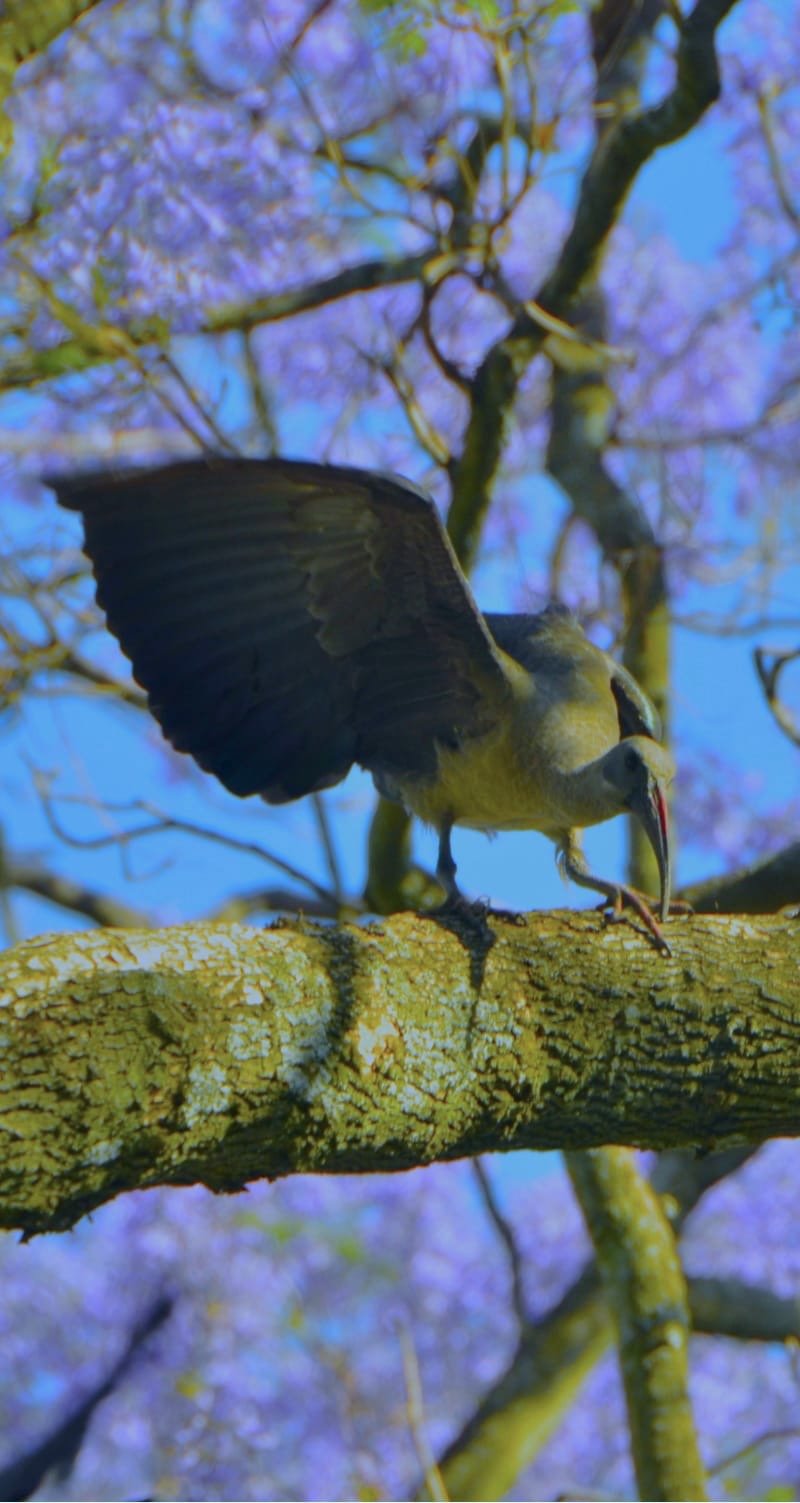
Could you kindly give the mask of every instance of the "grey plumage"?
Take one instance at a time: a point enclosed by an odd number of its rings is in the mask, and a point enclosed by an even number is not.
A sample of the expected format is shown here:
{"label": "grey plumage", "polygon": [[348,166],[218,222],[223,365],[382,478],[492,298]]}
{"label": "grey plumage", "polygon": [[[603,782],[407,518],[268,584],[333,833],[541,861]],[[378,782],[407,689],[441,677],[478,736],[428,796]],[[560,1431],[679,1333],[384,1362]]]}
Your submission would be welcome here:
{"label": "grey plumage", "polygon": [[[240,796],[256,793],[278,803],[338,782],[354,761],[371,770],[379,787],[439,828],[441,876],[457,895],[448,835],[453,824],[541,830],[575,856],[575,830],[630,808],[648,820],[629,798],[646,772],[662,784],[669,772],[654,710],[632,676],[587,640],[574,616],[560,606],[535,615],[481,615],[430,497],[400,477],[302,462],[222,459],[183,462],[152,470],[53,479],[60,504],[83,514],[86,550],[94,565],[98,599],[167,738]],[[627,737],[642,774],[610,754]],[[663,902],[669,851],[661,850]]]}

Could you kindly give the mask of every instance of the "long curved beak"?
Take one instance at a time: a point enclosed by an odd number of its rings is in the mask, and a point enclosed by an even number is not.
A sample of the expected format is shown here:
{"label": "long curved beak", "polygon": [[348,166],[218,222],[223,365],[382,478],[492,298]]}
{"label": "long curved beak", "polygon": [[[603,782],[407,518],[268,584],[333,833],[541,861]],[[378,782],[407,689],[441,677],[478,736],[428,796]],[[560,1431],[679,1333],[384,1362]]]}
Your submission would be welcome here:
{"label": "long curved beak", "polygon": [[631,801],[630,807],[644,828],[657,860],[660,882],[660,917],[663,922],[668,917],[671,891],[671,865],[667,806],[663,784],[651,773],[647,779],[646,789]]}

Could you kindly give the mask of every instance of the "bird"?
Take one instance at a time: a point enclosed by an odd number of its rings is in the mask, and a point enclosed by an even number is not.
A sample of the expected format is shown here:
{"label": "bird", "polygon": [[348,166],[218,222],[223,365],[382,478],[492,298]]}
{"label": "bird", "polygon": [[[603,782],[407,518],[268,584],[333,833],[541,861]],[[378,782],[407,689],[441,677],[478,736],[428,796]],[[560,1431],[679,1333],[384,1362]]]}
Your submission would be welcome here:
{"label": "bird", "polygon": [[557,602],[534,615],[480,612],[431,496],[413,482],[391,473],[284,458],[185,459],[160,466],[47,477],[61,506],[82,513],[85,551],[93,566],[97,599],[167,739],[240,798],[255,794],[277,805],[339,783],[354,763],[368,769],[380,794],[399,803],[438,832],[437,878],[446,895],[442,910],[465,914],[473,908],[458,887],[451,842],[453,828],[539,831],[555,843],[560,870],[571,881],[602,894],[604,907],[635,909],[660,948],[668,948],[651,904],[637,890],[593,874],[582,851],[582,830],[628,812],[645,830],[658,862],[661,923],[670,911],[671,864],[666,792],[675,764],[660,740],[657,711],[629,672],[587,638],[574,614]]}

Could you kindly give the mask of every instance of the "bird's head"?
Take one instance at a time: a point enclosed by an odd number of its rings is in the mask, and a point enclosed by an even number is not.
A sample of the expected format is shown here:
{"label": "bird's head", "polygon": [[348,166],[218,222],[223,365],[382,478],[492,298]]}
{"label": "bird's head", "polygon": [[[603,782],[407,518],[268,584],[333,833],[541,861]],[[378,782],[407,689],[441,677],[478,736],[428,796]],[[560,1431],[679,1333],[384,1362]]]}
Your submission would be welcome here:
{"label": "bird's head", "polygon": [[662,920],[668,916],[670,902],[671,870],[666,789],[675,772],[674,762],[669,752],[657,742],[645,736],[632,736],[621,741],[603,759],[603,776],[618,798],[620,812],[629,811],[637,817],[646,832],[657,860],[660,882],[660,911]]}

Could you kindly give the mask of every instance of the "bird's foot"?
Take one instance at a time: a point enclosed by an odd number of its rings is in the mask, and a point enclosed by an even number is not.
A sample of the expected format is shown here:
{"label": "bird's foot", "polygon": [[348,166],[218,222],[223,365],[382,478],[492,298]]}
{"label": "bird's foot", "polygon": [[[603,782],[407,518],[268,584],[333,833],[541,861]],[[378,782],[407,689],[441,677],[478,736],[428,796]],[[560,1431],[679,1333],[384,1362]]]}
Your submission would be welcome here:
{"label": "bird's foot", "polygon": [[[695,911],[693,905],[687,901],[678,899],[671,899],[668,908],[668,917],[683,917],[693,915]],[[615,910],[617,919],[623,916],[624,901],[617,897],[607,896],[597,907],[597,911],[606,911],[611,907]],[[632,887],[626,886],[621,891],[628,893],[633,893],[640,902],[652,913],[658,906],[658,900]]]}
{"label": "bird's foot", "polygon": [[663,931],[650,906],[648,899],[634,888],[621,885],[606,895],[603,902],[598,906],[600,910],[605,912],[607,923],[625,922],[624,908],[631,908],[642,921],[661,952],[667,955],[672,953]]}
{"label": "bird's foot", "polygon": [[688,916],[694,914],[694,907],[690,902],[678,899],[670,900],[668,911],[668,916]]}
{"label": "bird's foot", "polygon": [[502,922],[519,927],[525,927],[527,920],[526,915],[518,911],[504,908],[487,908],[487,912],[491,913],[492,917]]}
{"label": "bird's foot", "polygon": [[441,905],[431,911],[432,916],[455,920],[474,930],[485,933],[489,930],[488,921],[490,917],[499,921],[517,925],[525,925],[525,916],[512,910],[494,908],[485,900],[470,900],[457,891],[447,897]]}

